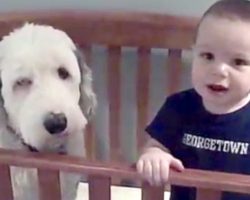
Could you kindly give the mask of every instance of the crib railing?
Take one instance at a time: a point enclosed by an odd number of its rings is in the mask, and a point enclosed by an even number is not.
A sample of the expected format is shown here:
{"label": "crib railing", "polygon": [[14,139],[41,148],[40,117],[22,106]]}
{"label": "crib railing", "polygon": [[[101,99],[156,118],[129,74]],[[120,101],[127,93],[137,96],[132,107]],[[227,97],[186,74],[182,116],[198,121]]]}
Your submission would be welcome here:
{"label": "crib railing", "polygon": [[[10,150],[0,149],[0,200],[12,200],[13,198],[10,176],[10,166],[17,166],[38,169],[38,176],[40,192],[40,200],[61,200],[60,189],[59,171],[70,172],[88,175],[89,191],[89,200],[95,200],[99,199],[106,200],[111,200],[111,179],[117,177],[140,181],[142,189],[142,200],[149,200],[154,199],[163,200],[164,187],[153,187],[142,180],[140,176],[136,173],[135,169],[127,164],[121,163],[108,163],[88,161],[80,158],[61,155],[62,156],[31,153],[27,153]],[[250,193],[250,176],[237,174],[232,174],[216,172],[196,170],[187,169],[182,173],[171,171],[170,174],[170,184],[189,187],[193,187],[197,188],[196,200],[219,200],[221,197],[221,191],[227,191],[241,193]]]}

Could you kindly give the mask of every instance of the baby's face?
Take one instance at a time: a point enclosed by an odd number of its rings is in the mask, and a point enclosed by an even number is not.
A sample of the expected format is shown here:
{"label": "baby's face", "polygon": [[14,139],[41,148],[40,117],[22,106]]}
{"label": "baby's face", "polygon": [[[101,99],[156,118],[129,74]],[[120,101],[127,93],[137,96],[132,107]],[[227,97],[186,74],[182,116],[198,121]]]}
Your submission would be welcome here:
{"label": "baby's face", "polygon": [[250,22],[246,22],[236,19],[231,20],[219,17],[207,16],[200,25],[194,47],[194,55],[192,73],[192,79],[193,85],[197,92],[202,96],[205,107],[210,111],[216,113],[227,113],[240,108],[248,102],[250,95],[249,96],[250,88]]}

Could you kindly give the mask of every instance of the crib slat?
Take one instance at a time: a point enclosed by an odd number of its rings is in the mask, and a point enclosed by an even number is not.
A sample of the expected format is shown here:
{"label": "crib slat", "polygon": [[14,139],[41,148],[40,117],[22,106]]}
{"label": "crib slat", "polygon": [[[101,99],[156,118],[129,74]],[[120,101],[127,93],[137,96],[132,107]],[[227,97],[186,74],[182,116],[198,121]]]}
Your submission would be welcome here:
{"label": "crib slat", "polygon": [[55,170],[46,170],[40,169],[38,170],[39,186],[39,190],[40,200],[61,200],[60,181],[59,175],[59,171]]}
{"label": "crib slat", "polygon": [[13,200],[13,193],[11,183],[10,169],[8,165],[2,164],[0,164],[0,195],[0,200]]}
{"label": "crib slat", "polygon": [[85,44],[81,44],[83,45],[80,45],[81,50],[83,51],[86,64],[90,67],[91,67],[91,58],[92,50],[91,45]]}
{"label": "crib slat", "polygon": [[148,111],[149,99],[149,95],[150,65],[150,51],[152,51],[148,48],[139,47],[138,51],[138,55],[137,86],[137,90],[136,88],[137,94],[137,145],[138,151],[141,149],[145,142],[145,138],[146,134],[144,134],[144,130],[147,123]]}
{"label": "crib slat", "polygon": [[[86,132],[84,136],[85,137],[85,141],[86,153],[87,158],[91,159],[95,159],[96,157],[96,149],[95,145],[96,135],[93,128],[93,124],[90,120],[87,125],[85,131]],[[91,45],[83,44],[80,46],[84,54],[86,64],[91,68],[92,65],[91,64],[92,50]]]}
{"label": "crib slat", "polygon": [[107,76],[108,82],[108,87],[109,109],[109,129],[110,151],[110,159],[113,160],[121,160],[122,150],[121,151],[120,137],[119,133],[121,132],[120,129],[120,122],[121,100],[121,93],[120,95],[121,87],[121,67],[120,69],[121,61],[121,47],[115,46],[110,46],[108,49],[108,78]]}
{"label": "crib slat", "polygon": [[93,161],[96,157],[95,138],[96,138],[95,136],[95,132],[94,132],[92,123],[88,123],[85,129],[86,132],[84,136],[85,137],[85,141],[86,153],[87,158],[91,160],[92,159]]}
{"label": "crib slat", "polygon": [[148,183],[144,182],[142,186],[142,200],[154,200],[152,199],[163,200],[164,198],[164,187],[161,186],[159,187],[150,186]]}
{"label": "crib slat", "polygon": [[98,199],[106,200],[110,200],[111,198],[111,179],[108,177],[94,176],[90,176],[89,179],[89,200],[100,200]]}
{"label": "crib slat", "polygon": [[211,190],[207,189],[203,189],[199,188],[201,189],[197,189],[196,198],[196,200],[219,200],[221,199],[221,195],[222,195],[221,191]]}
{"label": "crib slat", "polygon": [[182,53],[181,49],[169,49],[168,55],[167,66],[167,81],[168,79],[167,86],[167,94],[171,94],[178,91],[180,89],[181,79],[182,64],[181,63],[181,53]]}

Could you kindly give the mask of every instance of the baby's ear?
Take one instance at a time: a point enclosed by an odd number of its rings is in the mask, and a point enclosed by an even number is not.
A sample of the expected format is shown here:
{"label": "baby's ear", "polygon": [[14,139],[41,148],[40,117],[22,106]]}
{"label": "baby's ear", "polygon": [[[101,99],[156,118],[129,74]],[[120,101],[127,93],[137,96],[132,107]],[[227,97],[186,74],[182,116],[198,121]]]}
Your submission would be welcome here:
{"label": "baby's ear", "polygon": [[80,99],[79,104],[81,108],[83,113],[87,119],[91,118],[91,117],[95,112],[95,111],[97,104],[96,96],[93,90],[92,81],[92,72],[85,62],[84,56],[82,52],[81,52],[79,48],[76,49],[74,53],[75,53],[78,63],[78,65],[80,69],[81,76],[80,91]]}

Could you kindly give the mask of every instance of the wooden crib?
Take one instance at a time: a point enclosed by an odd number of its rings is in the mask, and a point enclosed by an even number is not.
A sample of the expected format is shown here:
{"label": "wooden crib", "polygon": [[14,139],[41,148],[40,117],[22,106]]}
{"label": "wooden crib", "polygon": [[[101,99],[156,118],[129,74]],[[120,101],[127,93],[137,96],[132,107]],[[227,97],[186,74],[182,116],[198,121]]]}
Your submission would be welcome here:
{"label": "wooden crib", "polygon": [[[104,45],[107,52],[107,80],[106,84],[109,115],[108,125],[109,141],[109,159],[105,161],[99,161],[96,149],[96,134],[93,123],[89,124],[85,136],[87,155],[86,160],[73,157],[28,153],[6,150],[0,150],[0,200],[13,200],[9,166],[33,167],[38,169],[40,192],[40,200],[60,200],[59,171],[73,172],[88,175],[89,191],[89,200],[95,200],[99,199],[110,200],[110,188],[113,179],[122,178],[141,183],[143,200],[158,199],[163,199],[164,187],[152,187],[142,181],[133,168],[126,160],[121,149],[120,131],[121,121],[121,63],[123,47],[132,47],[136,49],[137,54],[136,97],[135,108],[137,112],[136,135],[136,147],[139,151],[146,139],[143,131],[149,119],[149,101],[151,64],[150,59],[152,48],[158,48],[167,50],[168,54],[166,61],[166,71],[167,83],[165,93],[170,94],[180,89],[182,69],[182,52],[191,47],[197,22],[196,18],[145,13],[117,12],[77,11],[73,10],[59,11],[49,11],[10,13],[0,13],[0,36],[5,35],[11,30],[27,21],[51,25],[66,31],[85,53],[86,61],[90,67],[93,60],[92,49],[93,45]],[[197,200],[220,200],[221,191],[229,191],[245,193],[250,193],[250,176],[193,170],[188,169],[182,173],[170,172],[170,184],[197,188]]]}

